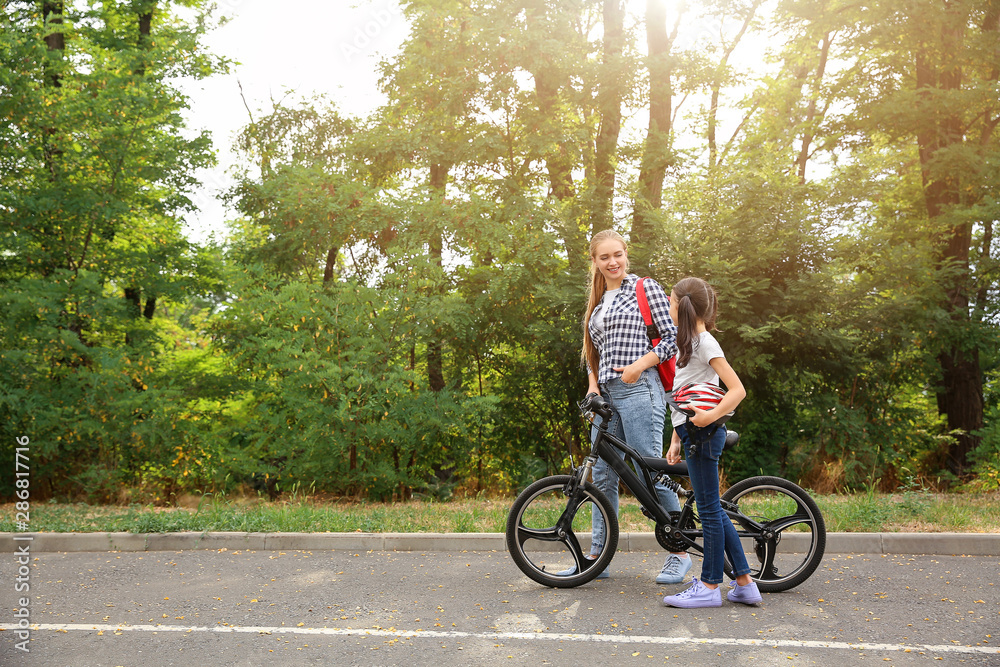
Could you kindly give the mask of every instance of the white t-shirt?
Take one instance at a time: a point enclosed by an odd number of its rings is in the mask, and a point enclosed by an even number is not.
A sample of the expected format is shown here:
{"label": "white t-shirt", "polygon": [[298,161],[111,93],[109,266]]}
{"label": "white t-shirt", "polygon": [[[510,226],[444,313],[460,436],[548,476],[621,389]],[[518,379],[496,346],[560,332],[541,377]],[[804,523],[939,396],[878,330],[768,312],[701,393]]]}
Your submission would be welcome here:
{"label": "white t-shirt", "polygon": [[592,315],[592,323],[597,330],[603,333],[605,330],[605,317],[613,301],[622,288],[606,291],[599,306]]}
{"label": "white t-shirt", "polygon": [[[711,366],[709,362],[714,358],[725,357],[723,350],[712,334],[706,331],[699,334],[692,344],[692,353],[686,366],[682,368],[678,366],[675,371],[675,377],[673,387],[677,389],[689,383],[709,383],[719,385],[719,376]],[[671,418],[672,424],[676,426],[684,424],[687,417],[682,413],[672,410]]]}

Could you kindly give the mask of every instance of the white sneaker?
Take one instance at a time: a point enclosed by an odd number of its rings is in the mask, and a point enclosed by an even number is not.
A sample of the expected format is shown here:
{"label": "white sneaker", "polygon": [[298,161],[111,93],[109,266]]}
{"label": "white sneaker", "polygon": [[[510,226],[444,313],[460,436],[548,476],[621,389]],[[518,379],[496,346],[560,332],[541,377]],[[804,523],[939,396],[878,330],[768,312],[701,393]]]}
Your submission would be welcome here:
{"label": "white sneaker", "polygon": [[657,575],[655,580],[657,584],[673,584],[682,583],[686,574],[692,568],[692,559],[689,557],[680,557],[674,554],[669,554],[660,573]]}
{"label": "white sneaker", "polygon": [[[574,565],[569,568],[555,573],[556,576],[571,576],[577,574],[577,569],[575,565]],[[597,575],[597,579],[609,578],[610,574],[609,567],[604,570],[604,571]],[[594,560],[596,559],[587,558],[590,560]]]}

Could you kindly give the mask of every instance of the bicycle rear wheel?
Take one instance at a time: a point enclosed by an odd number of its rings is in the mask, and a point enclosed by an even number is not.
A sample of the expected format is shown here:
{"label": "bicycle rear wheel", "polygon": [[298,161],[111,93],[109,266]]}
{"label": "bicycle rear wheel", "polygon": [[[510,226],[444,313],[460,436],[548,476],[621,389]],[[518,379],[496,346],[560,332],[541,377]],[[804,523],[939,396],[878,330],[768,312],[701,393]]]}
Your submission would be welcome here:
{"label": "bicycle rear wheel", "polygon": [[[593,580],[609,565],[616,551],[619,537],[618,519],[608,498],[592,483],[585,483],[568,498],[563,490],[572,479],[571,475],[557,475],[541,479],[526,488],[516,499],[509,512],[506,530],[507,549],[513,561],[526,576],[545,586],[566,588],[579,586]],[[585,557],[590,554],[592,521],[595,511],[603,516],[606,529],[605,545],[594,561]]]}
{"label": "bicycle rear wheel", "polygon": [[778,477],[758,476],[741,481],[728,489],[721,499],[737,506],[740,514],[729,513],[743,543],[753,579],[762,592],[777,592],[790,589],[804,582],[816,569],[824,556],[826,537],[825,522],[816,504],[806,491],[794,483]]}

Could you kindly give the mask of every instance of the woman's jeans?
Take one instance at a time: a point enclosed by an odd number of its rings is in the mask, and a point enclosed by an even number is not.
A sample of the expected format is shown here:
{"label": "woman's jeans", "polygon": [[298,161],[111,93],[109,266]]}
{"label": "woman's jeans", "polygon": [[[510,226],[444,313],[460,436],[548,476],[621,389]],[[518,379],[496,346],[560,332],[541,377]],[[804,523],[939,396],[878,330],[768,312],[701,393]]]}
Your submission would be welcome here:
{"label": "woman's jeans", "polygon": [[[689,474],[704,535],[704,550],[701,578],[702,583],[721,584],[723,580],[724,558],[728,556],[736,577],[749,573],[750,569],[736,530],[731,521],[721,508],[718,466],[718,461],[724,447],[727,429],[720,425],[709,437],[712,427],[700,428],[687,424],[675,427],[685,450]],[[690,446],[694,440],[698,442],[697,452],[691,457]]]}
{"label": "woman's jeans", "polygon": [[[615,407],[609,426],[609,433],[623,440],[642,456],[662,457],[664,422],[667,410],[665,393],[655,367],[646,370],[634,384],[626,384],[619,378],[614,378],[602,386],[602,396]],[[619,507],[619,475],[600,457],[593,467],[593,483],[609,498],[617,516]],[[605,522],[600,512],[595,511],[592,516],[592,533],[591,554],[596,555],[602,550],[605,543]],[[679,511],[680,507],[676,494],[660,484],[656,486],[657,495],[662,506],[668,511]],[[596,439],[601,418],[597,416],[591,434],[593,443]],[[614,451],[621,459],[625,457],[618,449]]]}

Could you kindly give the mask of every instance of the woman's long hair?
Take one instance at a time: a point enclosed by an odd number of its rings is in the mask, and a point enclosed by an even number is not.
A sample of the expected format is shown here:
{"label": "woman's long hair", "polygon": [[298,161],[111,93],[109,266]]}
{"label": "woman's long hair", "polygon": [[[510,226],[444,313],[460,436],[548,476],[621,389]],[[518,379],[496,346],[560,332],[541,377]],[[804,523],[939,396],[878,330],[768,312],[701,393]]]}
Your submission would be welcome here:
{"label": "woman's long hair", "polygon": [[703,320],[707,331],[714,331],[717,314],[717,300],[715,291],[705,280],[693,277],[687,277],[674,284],[672,291],[677,303],[677,343],[678,351],[676,366],[681,369],[686,366],[692,354],[694,341],[698,336],[698,320]]}
{"label": "woman's long hair", "polygon": [[594,374],[598,376],[599,360],[599,355],[590,335],[589,328],[590,318],[594,310],[605,294],[607,285],[604,275],[600,271],[596,262],[597,247],[605,241],[611,239],[620,242],[626,253],[625,265],[623,274],[628,275],[627,245],[623,236],[612,230],[604,230],[594,235],[590,243],[591,269],[588,280],[588,304],[583,319],[583,347],[581,357],[582,364],[590,369]]}

